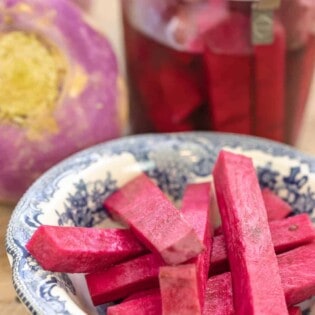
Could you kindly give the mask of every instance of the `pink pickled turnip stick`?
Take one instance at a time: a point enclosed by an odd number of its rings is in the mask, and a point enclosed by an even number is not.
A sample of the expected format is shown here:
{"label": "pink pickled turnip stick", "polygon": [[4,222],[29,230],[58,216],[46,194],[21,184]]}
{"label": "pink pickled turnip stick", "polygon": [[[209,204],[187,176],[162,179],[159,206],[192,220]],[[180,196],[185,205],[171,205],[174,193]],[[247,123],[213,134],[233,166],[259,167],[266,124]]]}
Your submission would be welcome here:
{"label": "pink pickled turnip stick", "polygon": [[[280,197],[268,188],[263,188],[262,190],[262,194],[264,202],[267,212],[268,219],[269,221],[285,219],[283,218],[287,217],[291,212],[292,214],[292,209],[290,205]],[[222,226],[223,225],[219,225],[214,231],[214,235],[220,235],[223,233]]]}
{"label": "pink pickled turnip stick", "polygon": [[196,232],[200,240],[205,243],[208,243],[208,241],[211,237],[210,233],[211,228],[209,219],[210,211],[210,203],[211,189],[210,182],[204,182],[206,183],[188,184],[185,188],[182,201],[181,211],[185,219],[189,222],[192,227]]}
{"label": "pink pickled turnip stick", "polygon": [[158,287],[158,281],[159,267],[163,266],[164,264],[163,260],[158,256],[153,254],[148,254],[126,262],[116,265],[104,271],[95,273],[90,273],[85,276],[88,288],[94,305],[98,305],[117,300],[125,297],[139,290],[144,290]]}
{"label": "pink pickled turnip stick", "polygon": [[251,92],[252,88],[251,75],[251,66],[250,57],[246,56],[227,56],[214,54],[208,50],[205,54],[206,69],[208,76],[209,105],[210,109],[211,128],[216,131],[249,134],[251,133]]}
{"label": "pink pickled turnip stick", "polygon": [[[286,253],[282,254],[277,257],[280,270],[282,284],[288,306],[295,305],[304,301],[315,295],[315,243],[311,243],[311,244],[300,247]],[[207,285],[205,305],[203,314],[222,315],[232,315],[236,314],[233,307],[233,299],[232,280],[230,271],[225,273],[209,278]],[[271,290],[271,297],[265,302],[268,302],[273,299],[272,292]],[[267,309],[266,313],[260,313],[263,314],[270,314]]]}
{"label": "pink pickled turnip stick", "polygon": [[[142,75],[139,79],[139,94],[143,104],[145,113],[146,113],[154,130],[161,132],[174,132],[185,131],[194,129],[193,123],[186,117],[188,113],[187,111],[193,110],[199,106],[198,101],[199,95],[193,93],[192,97],[184,105],[185,108],[179,116],[177,116],[175,108],[169,108],[169,103],[166,98],[170,92],[166,90],[164,91],[160,81],[161,80],[160,75],[157,71],[150,71],[148,69],[141,71]],[[180,107],[182,104],[176,102],[176,103],[171,106]],[[137,124],[143,125],[141,121]],[[145,68],[149,68],[148,64]]]}
{"label": "pink pickled turnip stick", "polygon": [[162,311],[163,315],[175,315],[179,314],[184,315],[201,315],[201,309],[198,289],[197,270],[195,264],[183,264],[185,265],[171,266],[164,266],[160,268],[159,279],[162,303]]}
{"label": "pink pickled turnip stick", "polygon": [[249,17],[244,14],[237,12],[231,12],[228,18],[210,31],[206,38],[207,42],[206,49],[204,55],[205,69],[208,79],[209,109],[211,117],[211,128],[217,131],[221,131],[250,134],[252,130],[251,122],[252,120],[252,99],[253,83],[252,66],[253,60],[250,39],[250,22]]}
{"label": "pink pickled turnip stick", "polygon": [[[315,230],[311,221],[307,214],[300,214],[286,219],[269,222],[269,224],[272,240],[274,247],[276,253],[281,253],[311,242],[315,239]],[[210,271],[212,275],[221,273],[229,270],[229,266],[225,240],[223,235],[214,236],[211,258],[211,267]]]}
{"label": "pink pickled turnip stick", "polygon": [[287,251],[291,250],[296,247],[312,242],[315,238],[315,230],[312,222],[309,217],[306,213],[302,214],[287,218],[288,219],[274,221],[270,222],[270,228],[272,239],[276,253],[278,254]]}
{"label": "pink pickled turnip stick", "polygon": [[[142,290],[158,286],[158,273],[159,267],[163,265],[162,261],[151,254],[117,266],[113,267],[106,271],[99,273],[91,274],[87,276],[88,283],[91,295],[96,304],[100,304],[120,298],[125,297],[138,290]],[[315,243],[302,246],[285,253],[277,256],[280,272],[282,285],[286,298],[286,302],[289,306],[297,304],[315,295]],[[231,274],[228,272],[223,274],[211,277],[207,282],[205,304],[203,314],[211,314],[215,315],[234,314],[233,309],[233,304]],[[183,274],[183,281],[189,284],[195,273],[191,274],[192,267],[189,267]],[[266,302],[270,302],[274,298],[272,290]],[[195,287],[192,286],[187,290],[194,293],[197,297]],[[147,295],[142,293],[134,298],[140,298]],[[131,296],[125,301],[134,300]],[[186,303],[192,303],[191,300]]]}
{"label": "pink pickled turnip stick", "polygon": [[162,307],[161,296],[159,290],[152,291],[149,292],[143,291],[141,296],[126,300],[116,305],[110,306],[107,310],[107,315],[162,315]]}
{"label": "pink pickled turnip stick", "polygon": [[[196,257],[191,259],[187,265],[161,267],[159,280],[162,294],[163,315],[180,314],[200,314],[203,307],[206,285],[209,269],[211,248],[212,244],[210,226],[210,183],[191,184],[188,184],[184,192],[181,211],[186,220],[190,223],[196,232],[199,238],[204,244],[205,250]],[[189,303],[184,297],[190,294]]]}
{"label": "pink pickled turnip stick", "polygon": [[210,220],[210,207],[211,187],[209,182],[205,183],[193,184],[188,184],[184,192],[181,211],[185,218],[192,226],[196,232],[199,238],[203,243],[205,248],[204,252],[193,258],[188,262],[196,265],[197,277],[197,283],[199,294],[200,307],[203,308],[206,285],[207,282],[210,264],[210,256],[212,248],[212,228]]}
{"label": "pink pickled turnip stick", "polygon": [[130,230],[118,229],[109,229],[76,227],[54,226],[42,225],[38,228],[26,245],[29,251],[42,266],[44,269],[57,272],[80,273],[93,272],[100,271],[114,264],[140,255],[146,252],[146,249],[137,239]]}
{"label": "pink pickled turnip stick", "polygon": [[130,226],[130,228],[141,241],[150,249],[161,256],[167,264],[178,264],[186,261],[203,251],[204,247],[193,228],[187,222],[182,215],[172,204],[158,187],[144,173],[132,180],[105,200],[104,205],[112,214],[120,218]]}
{"label": "pink pickled turnip stick", "polygon": [[206,289],[205,303],[203,313],[203,315],[211,314],[212,315],[234,315],[233,300],[232,280],[230,271],[222,274],[211,277],[208,279]]}
{"label": "pink pickled turnip stick", "polygon": [[228,252],[233,284],[235,313],[252,315],[257,314],[267,314],[271,315],[288,314],[278,266],[269,228],[266,211],[253,162],[250,158],[221,150],[215,164],[213,173],[217,199],[222,220],[222,224]]}
{"label": "pink pickled turnip stick", "polygon": [[268,220],[270,221],[283,219],[293,212],[291,207],[288,203],[283,200],[268,188],[264,188],[263,190],[262,188],[262,194],[265,205],[267,212]]}
{"label": "pink pickled turnip stick", "polygon": [[164,61],[164,65],[160,67],[156,74],[160,85],[163,101],[159,106],[155,108],[156,112],[164,110],[164,119],[172,124],[177,124],[185,121],[196,108],[200,107],[203,101],[203,95],[202,90],[199,84],[198,79],[194,73],[188,69]]}
{"label": "pink pickled turnip stick", "polygon": [[152,288],[154,289],[150,289],[142,291],[138,291],[131,294],[124,299],[123,302],[126,302],[135,299],[141,298],[145,296],[150,296],[160,292],[158,288]]}
{"label": "pink pickled turnip stick", "polygon": [[[176,51],[146,36],[127,23],[127,19],[124,15],[126,47],[127,55],[126,53],[128,72],[133,78],[129,83],[131,87],[130,92],[131,100],[130,104],[131,108],[130,112],[132,125],[131,127],[134,132],[139,133],[156,131],[163,132],[185,131],[194,129],[193,125],[188,118],[184,117],[187,113],[187,110],[193,110],[199,101],[200,93],[196,88],[195,77],[199,80],[201,76],[193,72],[202,72],[199,66],[191,68],[190,63],[197,58],[195,54]],[[179,67],[180,73],[184,73],[184,85],[188,85],[185,78],[189,77],[189,81],[192,81],[193,85],[189,90],[193,91],[193,95],[188,98],[184,103],[185,110],[178,116],[174,119],[173,114],[177,111],[171,109],[177,106],[178,110],[182,104],[172,103],[170,109],[168,104],[173,101],[173,96],[169,103],[166,98],[170,93],[167,87],[165,92],[161,83],[160,72],[160,67],[165,68],[169,66],[175,68],[175,71],[171,71],[171,78],[167,79],[172,82],[175,79],[172,77]],[[155,57],[156,53],[163,62],[157,65]],[[176,96],[181,90],[180,83],[174,94]],[[139,64],[138,60],[145,60]]]}
{"label": "pink pickled turnip stick", "polygon": [[256,45],[254,48],[254,71],[255,75],[254,102],[254,134],[257,136],[263,137],[282,142],[285,140],[285,126],[284,122],[285,118],[285,95],[284,91],[285,83],[285,32],[282,25],[279,23],[275,23],[274,42],[269,45]]}
{"label": "pink pickled turnip stick", "polygon": [[283,288],[284,288],[286,300],[289,306],[298,304],[306,300],[315,295],[315,243],[311,243],[285,253],[278,255],[278,259]]}
{"label": "pink pickled turnip stick", "polygon": [[[200,79],[197,71],[189,66],[185,66],[177,60],[173,60],[170,55],[171,48],[164,47],[157,43],[152,43],[148,46],[152,51],[152,55],[157,49],[162,57],[163,63],[157,67],[152,60],[149,63],[149,59],[142,65],[141,76],[136,76],[136,80],[138,80],[139,92],[141,98],[147,114],[155,130],[162,132],[166,132],[192,130],[193,126],[189,120],[189,116],[194,110],[200,106],[203,101],[204,96],[199,84]],[[140,71],[138,69],[133,71]]]}

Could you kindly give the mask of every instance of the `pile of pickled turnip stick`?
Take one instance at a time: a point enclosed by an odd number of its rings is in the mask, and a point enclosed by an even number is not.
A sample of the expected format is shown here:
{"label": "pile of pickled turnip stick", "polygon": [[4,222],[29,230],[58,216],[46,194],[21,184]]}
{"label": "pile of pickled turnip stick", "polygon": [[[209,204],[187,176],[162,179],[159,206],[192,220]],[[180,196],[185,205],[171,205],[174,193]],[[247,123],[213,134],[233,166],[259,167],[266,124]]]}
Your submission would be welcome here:
{"label": "pile of pickled turnip stick", "polygon": [[[75,273],[84,273],[91,298],[95,306],[110,303],[107,309],[108,315],[175,314],[186,315],[209,314],[213,315],[240,314],[264,314],[269,315],[302,314],[298,304],[315,295],[315,231],[308,214],[293,215],[291,206],[267,188],[261,190],[252,159],[245,156],[222,150],[218,156],[213,169],[213,182],[186,184],[180,206],[176,207],[157,185],[144,173],[131,180],[104,200],[104,207],[114,219],[126,224],[126,229],[111,228],[51,226],[43,225],[37,229],[27,244],[27,248],[43,268],[54,272]],[[213,209],[218,207],[222,224],[214,229]]]}

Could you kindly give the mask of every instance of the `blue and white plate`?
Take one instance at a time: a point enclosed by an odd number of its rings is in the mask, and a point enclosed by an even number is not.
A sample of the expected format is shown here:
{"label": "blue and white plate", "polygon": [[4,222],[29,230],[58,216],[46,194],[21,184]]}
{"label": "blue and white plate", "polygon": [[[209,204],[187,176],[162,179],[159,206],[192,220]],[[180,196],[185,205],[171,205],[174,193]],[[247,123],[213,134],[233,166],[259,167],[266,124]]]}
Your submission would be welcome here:
{"label": "blue and white plate", "polygon": [[96,146],[72,156],[51,169],[35,182],[20,201],[13,213],[7,232],[7,251],[13,272],[13,283],[19,297],[31,313],[47,315],[52,314],[104,314],[104,307],[94,308],[91,303],[83,276],[79,274],[71,275],[44,271],[26,250],[25,245],[37,228],[43,224],[71,226],[111,226],[111,222],[102,208],[102,201],[116,189],[138,174],[143,171],[156,180],[160,187],[176,201],[180,199],[184,188],[187,183],[207,180],[220,149],[224,148],[248,155],[253,158],[261,186],[268,187],[290,203],[296,213],[307,212],[315,222],[315,160],[287,146],[257,138],[205,132],[191,133],[156,135],[132,136]]}

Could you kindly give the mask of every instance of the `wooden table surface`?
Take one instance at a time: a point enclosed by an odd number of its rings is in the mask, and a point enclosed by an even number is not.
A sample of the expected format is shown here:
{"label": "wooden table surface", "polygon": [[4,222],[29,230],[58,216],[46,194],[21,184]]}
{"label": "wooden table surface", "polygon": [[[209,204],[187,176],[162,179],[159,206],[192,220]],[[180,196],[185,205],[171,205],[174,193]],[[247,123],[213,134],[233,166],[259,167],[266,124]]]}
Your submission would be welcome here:
{"label": "wooden table surface", "polygon": [[[14,207],[0,205],[0,315],[23,315],[28,314],[27,310],[24,307],[16,298],[15,292],[11,280],[11,272],[7,257],[5,253],[5,247],[4,243],[6,230],[7,225]],[[120,62],[122,71],[123,71],[121,37],[121,30],[119,24],[118,5],[119,1],[96,1],[96,7],[94,7],[92,12],[94,19],[101,29],[106,30],[111,30],[106,32],[110,39],[116,52],[118,53],[118,58]],[[296,146],[299,149],[304,152],[315,156],[315,82],[312,91],[313,91],[308,105],[304,123],[300,138]],[[315,311],[311,314],[315,315]]]}

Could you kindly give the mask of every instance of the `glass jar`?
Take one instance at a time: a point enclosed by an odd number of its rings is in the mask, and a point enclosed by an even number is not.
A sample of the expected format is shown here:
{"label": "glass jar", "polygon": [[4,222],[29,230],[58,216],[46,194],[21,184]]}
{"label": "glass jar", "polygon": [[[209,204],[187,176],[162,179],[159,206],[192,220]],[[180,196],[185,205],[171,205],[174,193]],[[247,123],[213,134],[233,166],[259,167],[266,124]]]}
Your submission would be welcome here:
{"label": "glass jar", "polygon": [[315,0],[260,0],[255,1],[225,0],[197,0],[193,1],[169,0],[122,0],[127,67],[130,91],[130,114],[131,128],[134,133],[151,132],[169,132],[195,130],[210,130],[254,135],[288,143],[295,143],[299,132],[312,81],[315,58],[315,35],[314,30]]}

